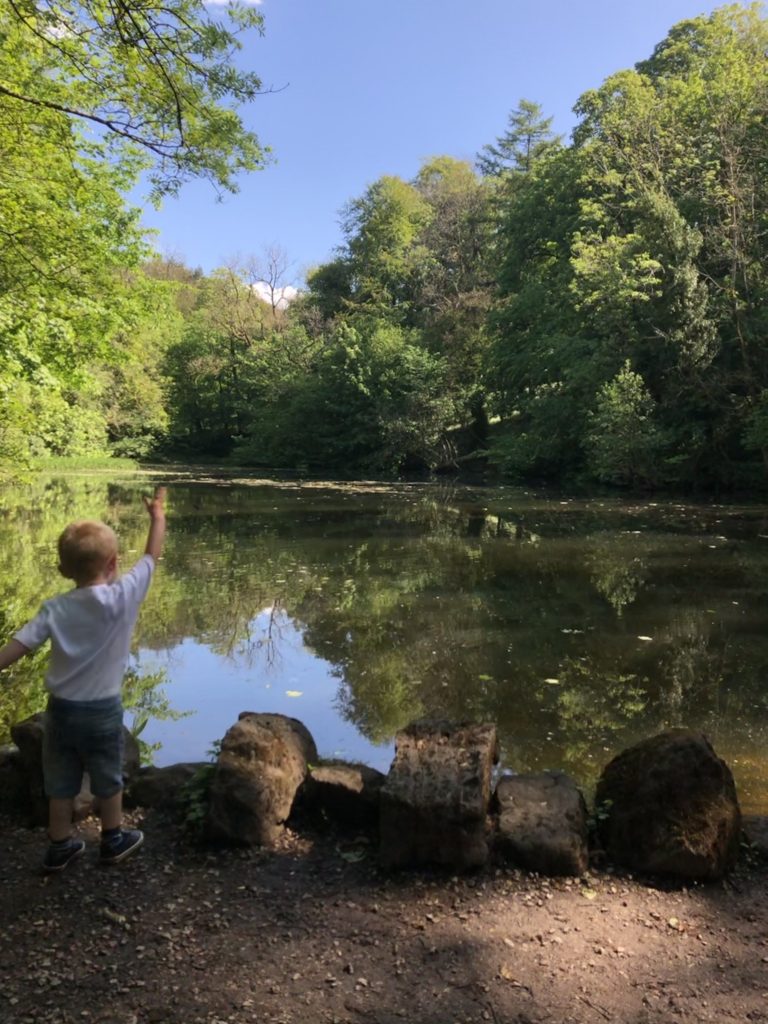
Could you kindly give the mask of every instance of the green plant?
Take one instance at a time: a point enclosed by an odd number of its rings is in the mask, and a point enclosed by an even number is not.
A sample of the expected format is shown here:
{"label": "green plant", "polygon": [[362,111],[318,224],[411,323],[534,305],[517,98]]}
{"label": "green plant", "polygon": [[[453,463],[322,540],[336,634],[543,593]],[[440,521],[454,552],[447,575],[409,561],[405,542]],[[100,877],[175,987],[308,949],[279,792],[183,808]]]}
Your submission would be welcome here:
{"label": "green plant", "polygon": [[588,816],[587,825],[589,834],[594,837],[598,835],[602,826],[610,817],[613,801],[608,799],[595,803],[592,813]]}
{"label": "green plant", "polygon": [[182,828],[189,838],[196,842],[201,842],[204,836],[210,786],[218,758],[221,752],[221,740],[216,740],[208,751],[210,762],[201,766],[183,787],[180,802]]}
{"label": "green plant", "polygon": [[173,709],[161,686],[167,679],[166,671],[162,669],[141,676],[134,668],[129,668],[125,675],[123,694],[125,709],[133,713],[133,721],[130,728],[131,733],[138,743],[141,763],[147,765],[152,763],[153,755],[162,747],[160,742],[149,744],[140,737],[151,719],[175,721],[188,716],[193,712],[180,712]]}

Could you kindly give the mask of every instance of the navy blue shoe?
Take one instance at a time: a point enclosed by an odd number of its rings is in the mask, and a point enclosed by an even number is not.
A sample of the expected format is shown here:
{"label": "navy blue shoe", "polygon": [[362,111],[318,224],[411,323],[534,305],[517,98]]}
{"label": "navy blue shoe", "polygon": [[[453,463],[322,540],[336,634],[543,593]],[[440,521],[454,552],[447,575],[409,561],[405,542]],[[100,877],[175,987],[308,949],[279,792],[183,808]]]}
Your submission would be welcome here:
{"label": "navy blue shoe", "polygon": [[70,863],[84,853],[86,844],[83,840],[70,838],[60,842],[51,842],[45,855],[43,863],[43,871],[50,873],[62,872]]}
{"label": "navy blue shoe", "polygon": [[144,840],[144,833],[139,830],[121,830],[115,834],[102,839],[100,850],[100,860],[102,864],[113,864],[121,861],[128,857],[140,847]]}

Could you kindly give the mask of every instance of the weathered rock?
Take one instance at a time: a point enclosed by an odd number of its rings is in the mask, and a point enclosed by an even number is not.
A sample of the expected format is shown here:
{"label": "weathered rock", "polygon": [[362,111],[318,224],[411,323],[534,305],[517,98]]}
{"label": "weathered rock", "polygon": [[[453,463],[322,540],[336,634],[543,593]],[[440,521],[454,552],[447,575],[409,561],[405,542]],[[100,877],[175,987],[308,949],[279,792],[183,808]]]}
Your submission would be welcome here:
{"label": "weathered rock", "polygon": [[171,814],[177,813],[184,801],[185,787],[200,770],[212,767],[208,761],[197,763],[179,763],[160,768],[152,766],[141,768],[132,778],[125,794],[125,806],[152,808]]}
{"label": "weathered rock", "polygon": [[298,789],[306,777],[308,762],[315,763],[318,758],[316,746],[309,732],[301,722],[283,715],[243,712],[224,737],[220,754],[210,783],[207,829],[212,839],[251,845],[273,845],[289,815]]}
{"label": "weathered rock", "polygon": [[498,758],[498,743],[495,725],[420,720],[397,734],[395,758],[382,790],[380,817],[381,863],[388,868],[428,864],[443,865],[462,870],[482,866],[488,859],[488,840],[487,819],[492,765]]}
{"label": "weathered rock", "polygon": [[22,766],[20,754],[16,747],[8,745],[0,748],[0,811],[11,814],[17,814],[26,808],[28,801],[28,790]]}
{"label": "weathered rock", "polygon": [[[45,825],[48,819],[48,805],[44,790],[42,763],[43,735],[45,712],[40,712],[11,727],[11,737],[18,748],[21,771],[26,789],[23,812],[31,825]],[[124,728],[123,776],[127,779],[139,766],[139,754],[138,743],[128,729]],[[75,812],[77,817],[88,816],[95,803],[86,774],[80,794],[75,798]]]}
{"label": "weathered rock", "polygon": [[768,859],[768,815],[744,815],[742,821],[744,837],[752,852],[762,859]]}
{"label": "weathered rock", "polygon": [[545,771],[502,778],[495,791],[495,802],[498,813],[496,844],[497,851],[524,869],[552,876],[580,876],[588,867],[587,819],[586,806],[582,795],[571,778],[562,772]]}
{"label": "weathered rock", "polygon": [[139,771],[141,764],[141,755],[138,741],[128,728],[124,727],[123,773],[123,777],[126,783]]}
{"label": "weathered rock", "polygon": [[23,813],[30,825],[45,825],[48,819],[48,802],[44,792],[42,764],[42,754],[44,713],[40,712],[11,727],[11,736],[18,749],[21,770],[26,790]]}
{"label": "weathered rock", "polygon": [[338,824],[350,827],[371,828],[378,824],[380,793],[386,777],[380,772],[363,764],[326,763],[312,769],[302,788],[302,807],[311,814],[319,812]]}
{"label": "weathered rock", "polygon": [[597,787],[596,802],[599,834],[608,856],[618,863],[638,871],[673,875],[693,879],[717,879],[729,870],[738,854],[741,830],[741,818],[733,777],[729,768],[716,754],[704,734],[683,730],[672,730],[642,741],[614,758],[604,770]]}

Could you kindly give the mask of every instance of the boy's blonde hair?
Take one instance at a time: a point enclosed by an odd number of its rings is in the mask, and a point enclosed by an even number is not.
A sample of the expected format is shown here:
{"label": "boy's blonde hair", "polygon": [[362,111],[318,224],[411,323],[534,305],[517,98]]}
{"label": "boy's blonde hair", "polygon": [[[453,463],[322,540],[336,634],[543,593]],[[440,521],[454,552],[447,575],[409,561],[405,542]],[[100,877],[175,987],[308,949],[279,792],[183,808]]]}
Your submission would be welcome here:
{"label": "boy's blonde hair", "polygon": [[97,521],[82,520],[71,523],[61,534],[58,541],[59,569],[63,576],[78,581],[87,581],[98,576],[118,550],[117,538],[113,530],[105,524]]}

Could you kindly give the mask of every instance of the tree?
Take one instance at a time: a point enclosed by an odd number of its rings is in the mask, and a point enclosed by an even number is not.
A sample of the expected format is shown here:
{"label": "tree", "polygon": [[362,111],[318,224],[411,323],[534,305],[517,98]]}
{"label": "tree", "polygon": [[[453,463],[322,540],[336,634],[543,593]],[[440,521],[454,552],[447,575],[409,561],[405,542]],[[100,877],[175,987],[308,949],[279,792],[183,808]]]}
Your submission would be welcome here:
{"label": "tree", "polygon": [[[77,404],[76,396],[89,386],[88,366],[109,356],[113,334],[134,319],[128,291],[117,277],[121,269],[138,266],[146,251],[136,211],[126,208],[121,192],[126,182],[122,168],[82,155],[70,126],[54,112],[42,110],[26,120],[0,118],[0,312],[0,389],[25,399],[0,406],[0,431],[7,439],[14,435],[16,457],[35,448],[35,453],[82,454],[79,438],[90,436],[100,451],[105,443],[104,430],[93,432],[95,408]],[[29,430],[22,407],[34,410],[34,428]],[[25,435],[34,443],[19,447],[18,440]],[[57,412],[51,417],[45,416],[46,405]],[[5,56],[0,46],[0,67]]]}
{"label": "tree", "polygon": [[509,112],[507,129],[503,135],[498,137],[495,144],[486,144],[478,155],[478,167],[483,175],[497,177],[510,174],[529,174],[537,160],[557,149],[561,143],[562,138],[551,131],[552,118],[545,118],[540,104],[521,98],[518,107]]}
{"label": "tree", "polygon": [[[744,443],[759,444],[762,396],[768,385],[768,358],[764,344],[768,287],[765,221],[768,204],[768,147],[763,121],[768,97],[768,25],[757,8],[729,7],[675,26],[647,62],[617,74],[580,98],[575,108],[580,117],[572,146],[537,162],[506,191],[498,236],[500,297],[493,315],[494,333],[489,375],[504,422],[496,447],[498,460],[512,471],[557,473],[581,471],[589,429],[585,417],[601,388],[617,376],[628,359],[655,404],[655,417],[670,456],[651,476],[701,486],[752,482],[756,466]],[[768,465],[768,449],[760,445],[764,465]]]}
{"label": "tree", "polygon": [[419,234],[431,217],[430,208],[415,188],[398,177],[384,176],[367,189],[363,196],[350,202],[343,213],[342,225],[347,239],[346,254],[352,273],[354,302],[369,312],[402,324],[409,322],[416,279],[420,273],[425,252],[419,241]]}
{"label": "tree", "polygon": [[262,15],[236,0],[227,3],[228,23],[212,20],[202,0],[9,0],[0,16],[0,104],[6,119],[23,120],[40,111],[69,126],[90,127],[89,135],[82,134],[80,145],[93,155],[120,156],[125,162],[147,164],[155,198],[175,191],[190,177],[205,177],[222,189],[235,190],[237,173],[262,167],[266,155],[254,134],[246,129],[232,105],[247,102],[259,95],[261,83],[255,73],[239,71],[231,59],[242,31],[262,29]]}
{"label": "tree", "polygon": [[596,408],[590,417],[590,427],[586,441],[589,467],[598,479],[620,485],[655,484],[659,477],[661,438],[654,419],[655,405],[640,375],[634,372],[628,361],[615,378],[602,386],[597,396]]}
{"label": "tree", "polygon": [[[283,287],[279,282],[284,251],[272,246],[267,252],[268,266],[261,257],[245,257],[208,275],[191,279],[177,268],[153,267],[153,274],[172,272],[181,277],[179,285],[185,311],[183,331],[166,347],[162,373],[167,377],[167,403],[170,443],[192,453],[225,456],[237,449],[237,458],[247,462],[263,462],[263,455],[271,450],[260,435],[266,409],[280,421],[280,408],[289,387],[295,386],[296,378],[309,372],[317,343],[302,326],[302,316],[293,314],[293,303],[285,309],[278,295]],[[264,274],[271,274],[272,297],[264,291]]]}
{"label": "tree", "polygon": [[571,290],[574,272],[570,257],[573,237],[579,223],[579,203],[583,194],[581,154],[570,148],[554,153],[552,159],[537,165],[508,196],[498,234],[498,291],[490,319],[492,338],[485,370],[491,408],[502,420],[493,440],[491,453],[492,461],[510,476],[562,476],[579,465],[584,418],[602,379],[591,362],[591,339],[583,333]]}
{"label": "tree", "polygon": [[270,306],[274,327],[280,329],[284,322],[284,314],[292,298],[298,293],[289,282],[288,274],[292,266],[287,250],[276,243],[264,247],[260,256],[250,258],[247,262],[247,276],[252,289]]}
{"label": "tree", "polygon": [[[335,261],[312,272],[304,315],[307,324],[313,312],[332,331],[343,323],[368,338],[395,325],[403,330],[408,341],[407,355],[401,363],[402,373],[415,375],[413,381],[403,380],[402,388],[425,397],[430,388],[425,383],[437,374],[446,393],[444,406],[425,399],[423,413],[434,416],[431,429],[421,425],[428,434],[439,424],[446,428],[445,408],[453,410],[454,425],[472,426],[473,447],[484,445],[486,424],[481,378],[487,337],[486,320],[492,283],[488,257],[491,223],[489,213],[489,186],[467,163],[443,155],[426,162],[412,182],[384,176],[345,209],[346,243]],[[412,420],[406,415],[402,431],[394,418],[386,429],[390,448],[396,437],[402,441],[402,457],[413,457],[415,449],[429,450],[427,462],[433,465],[439,447],[447,457],[451,443],[413,445]]]}
{"label": "tree", "polygon": [[114,350],[109,359],[90,368],[90,373],[98,387],[97,406],[104,418],[110,450],[118,455],[135,458],[149,458],[165,440],[169,428],[168,395],[169,382],[164,370],[166,353],[181,338],[184,327],[183,317],[175,302],[179,292],[179,283],[154,277],[143,268],[125,276],[124,286],[129,290],[132,314],[129,323],[116,332],[113,341]]}
{"label": "tree", "polygon": [[470,422],[473,447],[484,447],[487,437],[487,420],[482,376],[488,341],[487,321],[493,287],[491,193],[487,180],[479,178],[469,163],[444,156],[425,162],[414,181],[414,186],[428,203],[432,213],[419,238],[426,252],[415,300],[419,312],[415,320],[421,328],[423,341],[427,348],[441,357],[446,369],[446,380],[457,407],[460,423]]}
{"label": "tree", "polygon": [[164,383],[158,371],[162,348],[175,340],[178,327],[172,290],[151,286],[138,268],[150,254],[136,211],[123,198],[145,170],[155,199],[174,192],[190,177],[205,177],[220,189],[235,189],[237,172],[262,166],[265,156],[255,136],[245,129],[233,105],[251,100],[260,90],[255,74],[238,70],[230,60],[242,31],[261,28],[261,15],[236,1],[228,5],[226,23],[211,18],[202,0],[10,0],[0,11],[0,392],[12,397],[0,406],[0,456],[101,453],[109,442],[123,452],[143,455],[166,428]]}
{"label": "tree", "polygon": [[[731,6],[675,26],[648,61],[609,80],[601,90],[585,95],[579,105],[585,119],[576,138],[613,170],[613,185],[599,189],[599,218],[609,209],[625,208],[623,233],[631,216],[659,260],[664,286],[638,323],[644,341],[636,363],[680,440],[674,447],[688,455],[688,472],[729,483],[748,470],[741,441],[746,421],[757,406],[768,379],[765,345],[767,280],[765,232],[761,228],[768,206],[765,168],[768,164],[764,117],[768,95],[768,68],[765,60],[768,26],[758,7]],[[762,449],[763,464],[768,466],[768,449]]]}

